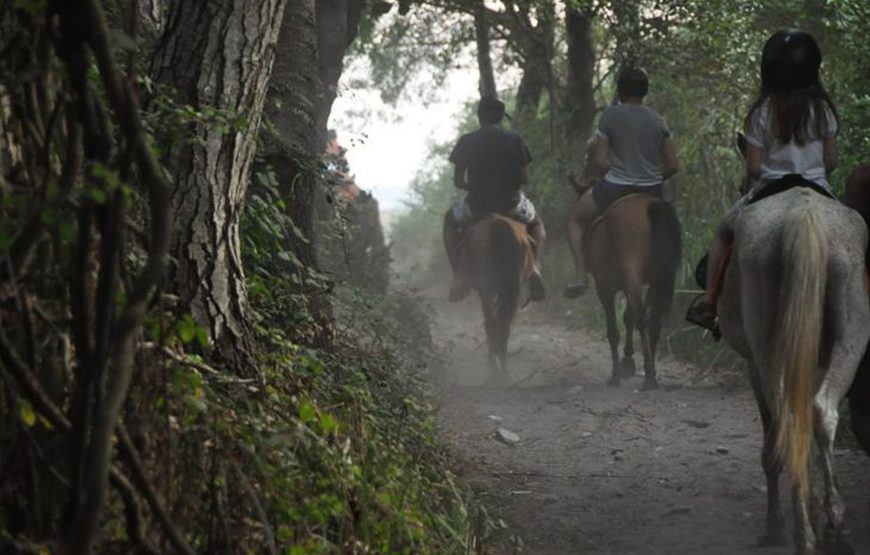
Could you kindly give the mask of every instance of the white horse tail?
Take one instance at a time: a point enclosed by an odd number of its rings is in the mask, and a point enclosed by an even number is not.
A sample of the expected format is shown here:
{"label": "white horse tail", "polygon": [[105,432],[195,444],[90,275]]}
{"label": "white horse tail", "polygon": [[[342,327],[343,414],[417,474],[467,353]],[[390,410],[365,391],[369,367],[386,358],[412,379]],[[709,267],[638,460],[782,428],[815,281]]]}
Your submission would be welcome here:
{"label": "white horse tail", "polygon": [[774,407],[777,417],[776,454],[789,470],[792,486],[797,488],[802,499],[806,500],[809,492],[809,466],[814,432],[813,423],[813,403],[815,376],[818,365],[822,329],[828,257],[826,235],[819,216],[809,207],[802,207],[793,211],[786,217],[782,238],[784,277],[781,298],[782,317],[776,332],[771,370],[774,381]]}

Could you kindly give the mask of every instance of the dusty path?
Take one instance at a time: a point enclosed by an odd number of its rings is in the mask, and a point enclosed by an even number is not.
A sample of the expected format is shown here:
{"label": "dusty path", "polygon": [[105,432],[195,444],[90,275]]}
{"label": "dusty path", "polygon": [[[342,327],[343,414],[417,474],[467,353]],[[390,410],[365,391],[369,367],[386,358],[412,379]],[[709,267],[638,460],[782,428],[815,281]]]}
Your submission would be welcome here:
{"label": "dusty path", "polygon": [[[480,386],[486,380],[486,353],[477,305],[468,300],[460,306],[438,307],[434,338],[448,359],[440,413],[442,429],[458,460],[463,477],[473,486],[495,520],[501,519],[506,527],[496,534],[494,553],[568,554],[589,553],[640,554],[738,554],[775,555],[792,553],[790,549],[761,549],[753,546],[761,532],[765,506],[764,479],[759,462],[760,426],[752,397],[741,376],[712,374],[669,360],[659,362],[663,390],[639,392],[640,379],[627,380],[619,390],[604,385],[609,369],[609,356],[603,334],[567,329],[560,323],[521,313],[511,340],[511,371],[515,380],[530,378],[514,388],[496,389]],[[870,554],[870,462],[859,452],[837,451],[839,481],[847,497],[848,515],[858,553]],[[521,441],[512,447],[495,439],[494,433],[499,426],[517,434]],[[791,530],[790,502],[782,501]]]}

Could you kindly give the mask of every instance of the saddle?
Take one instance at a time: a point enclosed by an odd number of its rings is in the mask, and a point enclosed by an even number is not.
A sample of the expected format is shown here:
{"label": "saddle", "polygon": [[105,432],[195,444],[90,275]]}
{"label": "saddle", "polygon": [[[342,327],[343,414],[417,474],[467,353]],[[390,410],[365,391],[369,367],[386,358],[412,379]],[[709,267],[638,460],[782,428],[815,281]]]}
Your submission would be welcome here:
{"label": "saddle", "polygon": [[753,192],[746,204],[748,206],[766,198],[770,197],[796,187],[804,187],[824,196],[836,200],[838,199],[834,194],[823,187],[802,177],[800,174],[788,174],[777,180],[766,184]]}

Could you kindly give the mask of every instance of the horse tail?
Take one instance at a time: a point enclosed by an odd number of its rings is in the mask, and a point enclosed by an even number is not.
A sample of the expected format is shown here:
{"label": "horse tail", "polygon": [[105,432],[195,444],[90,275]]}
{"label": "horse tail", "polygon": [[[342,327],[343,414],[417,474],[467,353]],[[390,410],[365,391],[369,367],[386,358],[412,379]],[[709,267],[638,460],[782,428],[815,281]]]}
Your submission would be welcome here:
{"label": "horse tail", "polygon": [[518,310],[521,285],[531,248],[528,237],[520,237],[508,220],[501,218],[494,218],[491,230],[493,273],[493,289],[496,294],[496,316],[499,322],[509,326]]}
{"label": "horse tail", "polygon": [[809,465],[813,436],[813,398],[815,374],[818,365],[823,319],[828,256],[826,234],[819,217],[810,207],[799,209],[788,216],[784,224],[782,249],[784,276],[780,305],[782,309],[780,323],[775,333],[772,366],[774,397],[773,407],[777,416],[775,451],[778,458],[789,470],[792,486],[797,488],[801,498],[806,501],[809,491]]}
{"label": "horse tail", "polygon": [[648,210],[651,228],[651,253],[649,273],[650,290],[648,296],[649,310],[653,311],[658,314],[665,314],[670,308],[673,300],[674,288],[674,279],[682,258],[682,240],[681,227],[674,206],[668,202],[657,201],[650,203]]}

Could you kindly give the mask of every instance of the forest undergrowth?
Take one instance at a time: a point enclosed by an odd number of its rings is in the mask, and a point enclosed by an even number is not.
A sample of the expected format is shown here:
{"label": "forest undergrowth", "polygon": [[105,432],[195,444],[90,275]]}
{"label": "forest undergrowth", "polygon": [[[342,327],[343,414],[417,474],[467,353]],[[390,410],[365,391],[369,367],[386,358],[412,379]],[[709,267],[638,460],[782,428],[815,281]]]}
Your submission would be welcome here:
{"label": "forest undergrowth", "polygon": [[[135,2],[47,2],[23,0],[0,7],[0,211],[0,553],[267,553],[271,554],[472,553],[479,549],[488,519],[453,473],[436,433],[429,380],[437,365],[424,312],[411,296],[331,282],[305,254],[314,250],[311,229],[302,229],[315,194],[296,206],[299,182],[318,183],[317,196],[327,193],[317,155],[289,149],[294,176],[280,179],[265,160],[254,160],[256,129],[268,78],[256,73],[258,92],[245,93],[246,76],[235,73],[215,100],[182,98],[187,90],[170,78],[193,78],[195,72],[152,78],[147,68],[151,47],[137,51],[137,25],[147,23]],[[262,5],[263,11],[245,16],[240,2],[218,4],[207,14],[186,11],[191,3],[172,3],[161,43],[170,59],[204,54],[184,48],[186,16],[204,24],[201,39],[210,41],[209,17],[218,17],[252,48],[274,41],[279,20],[266,16],[255,29],[251,17],[280,13],[283,2]],[[230,72],[251,67],[219,57],[191,60],[196,71],[228,62]],[[313,2],[287,3],[290,25],[299,21],[291,10],[313,10]],[[208,165],[207,172],[190,169],[199,160]]]}

